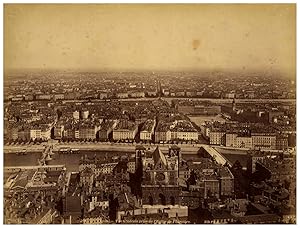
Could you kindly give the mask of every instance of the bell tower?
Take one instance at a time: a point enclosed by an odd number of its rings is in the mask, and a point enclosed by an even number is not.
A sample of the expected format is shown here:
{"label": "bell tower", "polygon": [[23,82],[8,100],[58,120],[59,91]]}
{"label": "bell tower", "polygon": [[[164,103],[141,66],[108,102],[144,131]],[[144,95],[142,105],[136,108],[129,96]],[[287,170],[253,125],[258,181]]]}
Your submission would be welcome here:
{"label": "bell tower", "polygon": [[[181,165],[182,158],[181,157],[181,148],[175,145],[172,145],[169,149],[169,156],[177,156],[178,167],[182,166]],[[178,177],[179,175],[179,167],[178,169]]]}
{"label": "bell tower", "polygon": [[142,164],[142,160],[144,156],[145,158],[146,153],[145,155],[146,151],[146,148],[140,145],[137,145],[135,149],[135,166],[136,172],[138,168],[141,168],[141,170],[143,169]]}

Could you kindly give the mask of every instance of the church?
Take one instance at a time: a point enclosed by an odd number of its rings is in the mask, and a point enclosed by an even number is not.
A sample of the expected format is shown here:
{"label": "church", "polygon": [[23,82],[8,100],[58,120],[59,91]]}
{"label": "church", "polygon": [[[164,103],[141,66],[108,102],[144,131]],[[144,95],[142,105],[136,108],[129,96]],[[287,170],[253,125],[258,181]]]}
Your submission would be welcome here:
{"label": "church", "polygon": [[179,167],[181,160],[181,152],[179,147],[175,146],[170,147],[167,154],[163,153],[157,145],[155,151],[146,151],[146,149],[141,147],[136,149],[136,168],[142,172],[141,185],[141,190],[142,194],[141,196],[143,208],[147,209],[149,213],[167,212],[170,217],[187,216],[187,207],[181,205],[180,199],[181,199],[180,195],[181,191],[178,181],[179,173]]}

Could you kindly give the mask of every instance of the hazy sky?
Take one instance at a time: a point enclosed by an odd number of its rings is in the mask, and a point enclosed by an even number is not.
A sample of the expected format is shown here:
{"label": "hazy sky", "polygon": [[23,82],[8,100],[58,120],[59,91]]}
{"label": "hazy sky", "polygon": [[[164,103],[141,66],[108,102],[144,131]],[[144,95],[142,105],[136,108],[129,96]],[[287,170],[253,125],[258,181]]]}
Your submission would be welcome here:
{"label": "hazy sky", "polygon": [[5,68],[69,68],[118,69],[175,70],[188,69],[192,70],[203,69],[247,69],[258,68],[266,70],[277,69],[292,75],[295,71],[295,5],[290,4],[272,5],[165,5],[34,5],[6,5],[4,15]]}

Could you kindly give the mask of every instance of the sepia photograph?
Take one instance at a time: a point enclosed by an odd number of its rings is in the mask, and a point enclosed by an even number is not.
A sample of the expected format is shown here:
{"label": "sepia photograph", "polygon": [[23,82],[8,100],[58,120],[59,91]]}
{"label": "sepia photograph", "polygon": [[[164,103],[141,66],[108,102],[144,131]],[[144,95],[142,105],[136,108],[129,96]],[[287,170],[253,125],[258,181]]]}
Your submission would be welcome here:
{"label": "sepia photograph", "polygon": [[296,224],[296,3],[240,4],[206,3],[180,4],[120,4],[89,4],[3,3],[3,224],[235,224]]}

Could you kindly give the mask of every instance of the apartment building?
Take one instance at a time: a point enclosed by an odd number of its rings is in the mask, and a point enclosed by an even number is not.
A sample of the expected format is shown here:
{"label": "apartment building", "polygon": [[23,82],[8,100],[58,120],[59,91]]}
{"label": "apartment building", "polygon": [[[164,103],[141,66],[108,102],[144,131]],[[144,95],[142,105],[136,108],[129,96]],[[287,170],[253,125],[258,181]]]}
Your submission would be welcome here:
{"label": "apartment building", "polygon": [[119,122],[116,127],[113,131],[113,139],[116,140],[133,140],[135,137],[138,131],[138,125],[135,123],[130,121],[124,120],[123,120]]}
{"label": "apartment building", "polygon": [[226,132],[224,131],[220,131],[215,129],[211,129],[213,130],[210,130],[209,135],[210,144],[213,145],[225,145],[226,139]]}
{"label": "apartment building", "polygon": [[252,137],[253,148],[256,149],[276,149],[276,136],[275,134],[267,133],[252,133],[251,137]]}
{"label": "apartment building", "polygon": [[147,120],[143,125],[141,130],[140,133],[140,140],[144,140],[151,141],[155,131],[153,130],[155,130],[156,122],[155,120]]}

